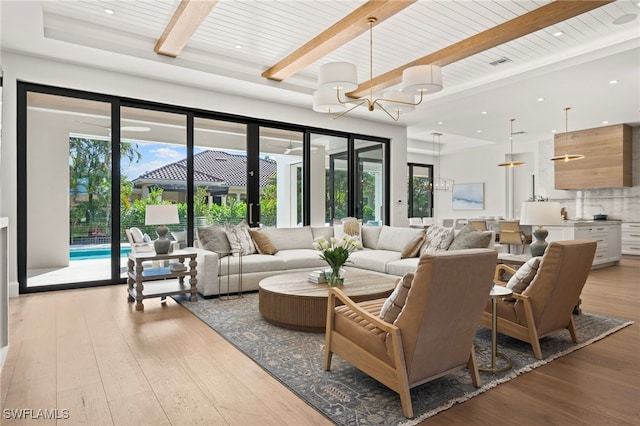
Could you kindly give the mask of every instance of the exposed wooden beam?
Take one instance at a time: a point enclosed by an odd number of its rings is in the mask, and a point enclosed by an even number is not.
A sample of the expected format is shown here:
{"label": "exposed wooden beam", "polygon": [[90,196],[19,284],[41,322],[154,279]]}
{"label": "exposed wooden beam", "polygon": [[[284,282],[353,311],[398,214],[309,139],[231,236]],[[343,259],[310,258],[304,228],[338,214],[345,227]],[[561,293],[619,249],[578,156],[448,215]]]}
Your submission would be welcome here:
{"label": "exposed wooden beam", "polygon": [[295,51],[262,73],[262,77],[277,81],[281,81],[289,77],[348,42],[369,29],[368,17],[376,17],[378,24],[414,3],[417,0],[370,0],[361,6]]}
{"label": "exposed wooden beam", "polygon": [[154,51],[159,54],[171,57],[176,57],[181,51],[197,29],[208,15],[216,4],[218,0],[182,0],[164,31],[154,47]]}
{"label": "exposed wooden beam", "polygon": [[[475,35],[378,76],[372,79],[373,93],[401,83],[403,70],[411,66],[432,64],[444,66],[518,38],[563,21],[610,3],[616,0],[565,1],[558,0]],[[359,98],[368,94],[370,89],[370,82],[366,81],[360,84],[357,89],[347,95],[351,97]]]}

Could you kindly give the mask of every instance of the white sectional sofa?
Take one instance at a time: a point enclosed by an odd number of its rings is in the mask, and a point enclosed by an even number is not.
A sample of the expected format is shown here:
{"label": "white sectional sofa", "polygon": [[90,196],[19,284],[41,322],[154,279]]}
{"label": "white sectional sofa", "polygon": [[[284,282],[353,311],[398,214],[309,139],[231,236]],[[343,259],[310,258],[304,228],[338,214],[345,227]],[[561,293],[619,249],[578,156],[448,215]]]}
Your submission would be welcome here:
{"label": "white sectional sofa", "polygon": [[[307,226],[294,228],[262,228],[260,231],[277,250],[274,254],[262,254],[256,253],[240,256],[221,256],[215,252],[203,249],[202,242],[196,241],[195,247],[191,249],[197,251],[197,284],[198,292],[205,297],[209,297],[229,292],[234,293],[238,291],[240,261],[242,265],[242,291],[257,290],[261,279],[277,274],[299,271],[323,269],[327,267],[326,262],[320,258],[320,253],[312,248],[313,239],[321,235],[328,239],[333,236],[341,237],[341,227],[311,227]],[[416,256],[403,259],[401,255],[406,251],[408,243],[425,231],[421,229],[385,226],[381,227],[362,226],[360,234],[364,249],[352,253],[346,266],[396,276],[401,276],[416,269],[421,248]],[[491,242],[484,247],[492,247],[494,237],[491,232]]]}

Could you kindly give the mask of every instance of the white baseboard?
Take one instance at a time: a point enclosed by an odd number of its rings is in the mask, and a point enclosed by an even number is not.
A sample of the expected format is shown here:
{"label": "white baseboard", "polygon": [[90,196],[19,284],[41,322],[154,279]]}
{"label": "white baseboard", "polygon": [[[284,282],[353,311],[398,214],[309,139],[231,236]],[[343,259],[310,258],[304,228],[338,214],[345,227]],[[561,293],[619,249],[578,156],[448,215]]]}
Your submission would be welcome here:
{"label": "white baseboard", "polygon": [[10,281],[8,287],[8,295],[10,298],[13,297],[17,297],[19,294],[19,285],[17,281]]}

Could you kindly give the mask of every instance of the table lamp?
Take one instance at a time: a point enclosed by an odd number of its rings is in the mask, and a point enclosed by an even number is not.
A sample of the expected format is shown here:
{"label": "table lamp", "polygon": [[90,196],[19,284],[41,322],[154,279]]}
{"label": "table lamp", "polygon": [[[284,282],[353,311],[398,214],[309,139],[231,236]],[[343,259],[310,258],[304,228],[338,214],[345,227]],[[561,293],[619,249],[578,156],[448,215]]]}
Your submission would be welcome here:
{"label": "table lamp", "polygon": [[156,254],[168,254],[172,243],[166,236],[169,230],[166,225],[171,224],[178,224],[179,220],[177,208],[177,205],[173,204],[164,204],[160,205],[147,205],[145,213],[145,225],[158,225],[156,232],[158,237],[158,239],[154,241],[154,247]]}
{"label": "table lamp", "polygon": [[548,245],[545,240],[548,235],[548,231],[542,225],[557,225],[562,224],[560,203],[556,202],[523,202],[521,210],[520,225],[535,225],[539,227],[532,232],[535,239],[530,245],[531,255],[535,257],[543,255]]}

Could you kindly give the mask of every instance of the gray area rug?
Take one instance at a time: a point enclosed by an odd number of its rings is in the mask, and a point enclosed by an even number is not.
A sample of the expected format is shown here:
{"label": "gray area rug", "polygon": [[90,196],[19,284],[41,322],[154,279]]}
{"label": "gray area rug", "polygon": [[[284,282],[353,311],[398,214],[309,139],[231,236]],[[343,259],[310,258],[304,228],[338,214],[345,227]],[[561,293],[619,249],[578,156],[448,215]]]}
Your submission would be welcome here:
{"label": "gray area rug", "polygon": [[[588,314],[574,316],[580,344],[573,344],[567,331],[542,339],[541,344],[544,360],[535,360],[530,345],[500,334],[498,341],[499,349],[513,360],[513,370],[493,375],[481,372],[482,388],[473,387],[466,369],[412,389],[411,394],[415,418],[407,419],[403,416],[399,398],[397,394],[344,361],[337,355],[333,355],[332,370],[327,372],[323,370],[324,334],[299,332],[283,329],[266,322],[258,312],[258,293],[248,293],[238,300],[201,299],[197,302],[189,302],[185,296],[174,296],[176,300],[299,396],[338,425],[412,425],[524,373],[602,338],[632,323],[628,321]],[[476,352],[479,365],[488,365],[490,361],[491,332],[480,327],[476,339]]]}

